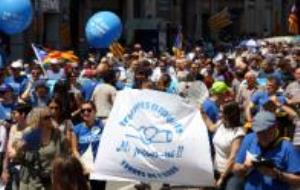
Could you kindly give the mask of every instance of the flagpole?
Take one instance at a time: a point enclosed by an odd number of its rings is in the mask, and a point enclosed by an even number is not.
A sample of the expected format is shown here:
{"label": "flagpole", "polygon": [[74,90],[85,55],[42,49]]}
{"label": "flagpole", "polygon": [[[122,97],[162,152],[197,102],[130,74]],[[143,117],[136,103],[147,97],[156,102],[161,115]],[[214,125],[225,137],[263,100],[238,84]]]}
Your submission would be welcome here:
{"label": "flagpole", "polygon": [[43,63],[39,56],[38,57],[38,52],[37,52],[35,47],[33,43],[32,42],[31,46],[34,52],[37,59],[37,62],[40,66],[42,70],[42,71],[44,74],[45,79],[49,78],[48,77],[46,70],[44,67]]}

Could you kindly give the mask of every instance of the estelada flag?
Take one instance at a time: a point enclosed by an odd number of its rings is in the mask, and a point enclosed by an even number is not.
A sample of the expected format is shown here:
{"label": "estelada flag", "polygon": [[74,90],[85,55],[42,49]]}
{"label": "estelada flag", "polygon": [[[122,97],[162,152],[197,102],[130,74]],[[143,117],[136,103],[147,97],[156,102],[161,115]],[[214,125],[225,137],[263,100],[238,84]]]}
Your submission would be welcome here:
{"label": "estelada flag", "polygon": [[225,7],[223,10],[210,17],[208,21],[209,26],[212,31],[218,31],[228,26],[233,23],[231,20],[231,16],[229,12],[228,7]]}
{"label": "estelada flag", "polygon": [[125,51],[124,47],[119,43],[117,42],[115,42],[111,44],[109,48],[109,49],[113,54],[115,57],[121,58],[123,55]]}
{"label": "estelada flag", "polygon": [[292,7],[289,17],[288,16],[289,31],[291,34],[295,34],[295,35],[299,34],[299,26],[298,22],[299,22],[297,14],[297,9],[295,3]]}

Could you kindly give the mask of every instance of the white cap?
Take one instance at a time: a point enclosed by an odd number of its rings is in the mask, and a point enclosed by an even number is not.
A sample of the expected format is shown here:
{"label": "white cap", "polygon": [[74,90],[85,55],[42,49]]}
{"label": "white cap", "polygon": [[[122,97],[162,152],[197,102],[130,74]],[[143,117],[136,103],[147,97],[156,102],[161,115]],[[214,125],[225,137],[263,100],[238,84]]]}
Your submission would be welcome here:
{"label": "white cap", "polygon": [[213,59],[213,63],[215,63],[215,64],[219,62],[224,59],[224,55],[222,53],[218,53]]}
{"label": "white cap", "polygon": [[21,68],[22,70],[23,66],[23,60],[19,59],[19,60],[12,62],[11,67],[14,68]]}
{"label": "white cap", "polygon": [[51,58],[53,59],[50,59],[50,63],[54,65],[59,64],[59,60],[55,58]]}

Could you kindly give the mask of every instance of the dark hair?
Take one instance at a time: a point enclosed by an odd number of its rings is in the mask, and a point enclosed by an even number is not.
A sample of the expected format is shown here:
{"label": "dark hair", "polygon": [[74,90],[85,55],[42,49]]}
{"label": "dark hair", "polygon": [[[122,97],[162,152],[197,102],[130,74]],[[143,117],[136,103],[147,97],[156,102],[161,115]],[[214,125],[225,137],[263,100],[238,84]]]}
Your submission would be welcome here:
{"label": "dark hair", "polygon": [[32,107],[30,105],[26,104],[19,104],[14,107],[14,111],[16,111],[20,113],[21,114],[25,114],[25,116],[29,114],[28,113],[32,110]]}
{"label": "dark hair", "polygon": [[81,106],[85,104],[87,104],[91,105],[92,109],[96,111],[96,107],[94,103],[95,102],[89,101],[84,101],[81,105]]}
{"label": "dark hair", "polygon": [[239,127],[241,126],[240,117],[240,111],[239,104],[236,102],[228,102],[230,103],[226,103],[223,108],[223,116],[227,123],[225,125],[226,128],[232,128]]}
{"label": "dark hair", "polygon": [[102,78],[104,82],[109,84],[114,85],[116,81],[116,72],[112,69],[110,69],[108,70],[102,74],[101,78]]}
{"label": "dark hair", "polygon": [[45,81],[40,79],[34,84],[36,84],[35,87],[35,89],[42,88],[46,89],[47,93],[49,90],[49,89]]}
{"label": "dark hair", "polygon": [[275,85],[279,87],[281,84],[281,82],[279,78],[274,76],[269,76],[267,79],[267,80],[275,83]]}
{"label": "dark hair", "polygon": [[190,73],[186,76],[186,81],[188,82],[199,81],[203,81],[204,80],[204,76],[199,73],[194,74]]}
{"label": "dark hair", "polygon": [[76,157],[71,156],[67,156],[63,157],[61,156],[56,158],[55,158],[54,162],[53,160],[52,171],[53,189],[56,190],[88,190],[89,188],[86,177],[85,176],[83,167],[81,163]]}
{"label": "dark hair", "polygon": [[66,81],[59,80],[59,81],[55,83],[54,88],[53,90],[54,94],[58,94],[63,95],[68,93],[69,91],[69,87]]}
{"label": "dark hair", "polygon": [[32,66],[31,70],[39,70],[40,72],[41,68],[40,65],[36,64]]}
{"label": "dark hair", "polygon": [[63,104],[61,100],[62,99],[56,98],[58,97],[54,97],[47,102],[47,106],[51,105],[50,104],[50,103],[54,103],[58,105],[60,110],[62,111]]}
{"label": "dark hair", "polygon": [[145,67],[141,65],[139,66],[138,66],[135,72],[136,75],[142,75],[146,77],[147,78],[151,76],[152,74],[152,69],[149,67]]}
{"label": "dark hair", "polygon": [[163,84],[167,87],[171,84],[172,80],[172,79],[170,75],[165,73],[166,74],[164,74],[161,76],[163,81]]}
{"label": "dark hair", "polygon": [[[61,111],[63,112],[64,116],[64,118],[70,118],[70,104],[71,104],[69,100],[70,100],[70,94],[69,92],[70,88],[67,82],[68,81],[59,81],[54,85],[53,94],[53,98],[58,99],[61,103]],[[69,101],[66,101],[67,100]]]}

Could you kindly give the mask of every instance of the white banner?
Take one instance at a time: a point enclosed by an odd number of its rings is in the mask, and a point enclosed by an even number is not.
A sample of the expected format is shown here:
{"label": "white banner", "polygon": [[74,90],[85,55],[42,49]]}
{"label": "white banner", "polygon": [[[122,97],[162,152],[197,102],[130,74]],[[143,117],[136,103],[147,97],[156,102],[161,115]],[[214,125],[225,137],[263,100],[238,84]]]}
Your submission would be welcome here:
{"label": "white banner", "polygon": [[213,177],[213,171],[207,130],[202,118],[199,110],[195,107],[186,103],[183,99],[178,96],[156,91],[148,90],[125,90],[118,93],[111,113],[104,130],[95,163],[95,168],[94,172],[91,176],[92,179],[113,180],[133,180],[147,182],[159,182],[182,185],[212,186],[214,182]]}

